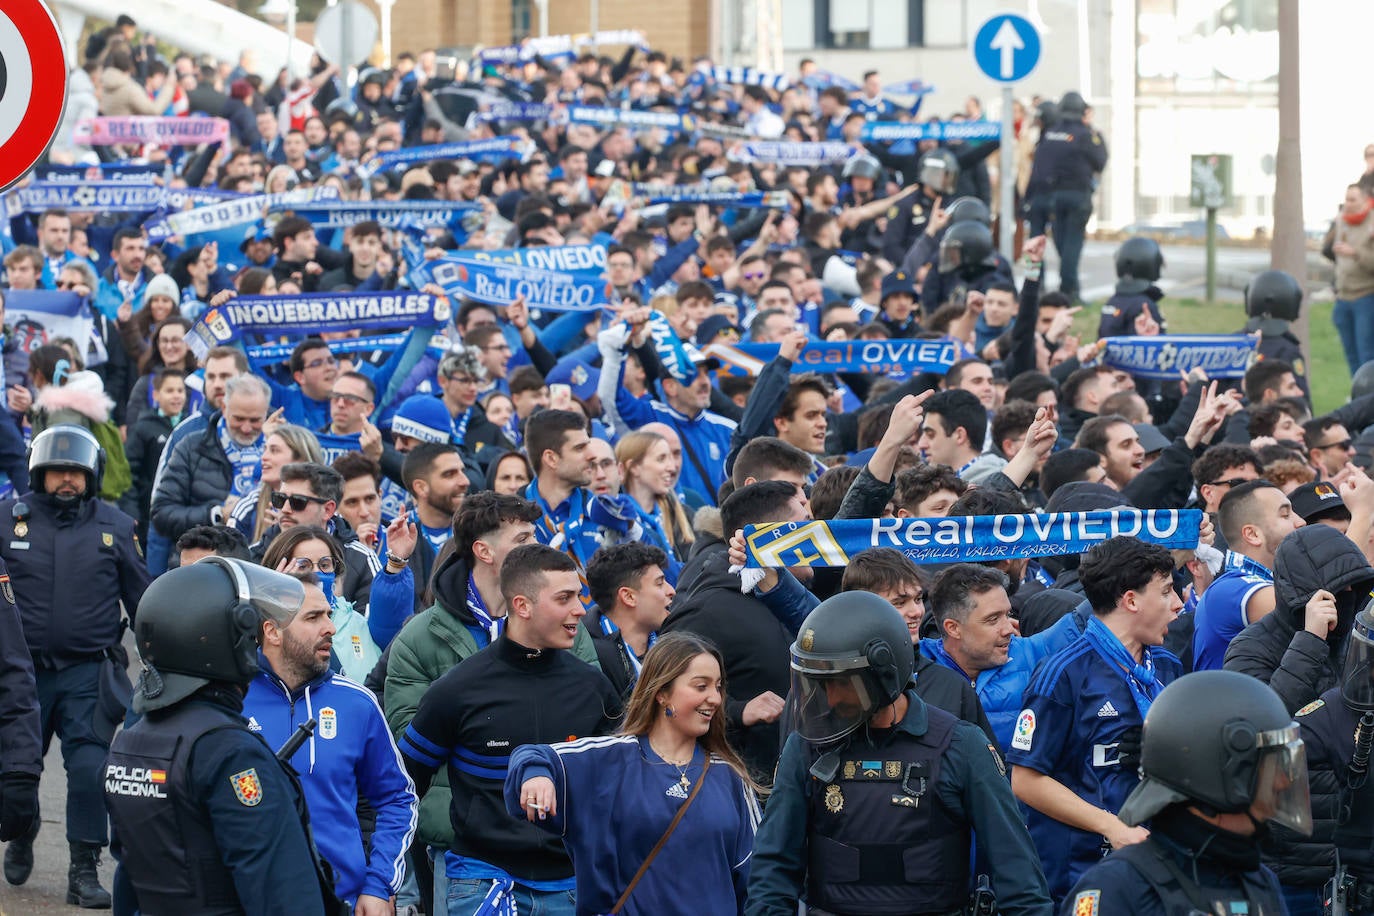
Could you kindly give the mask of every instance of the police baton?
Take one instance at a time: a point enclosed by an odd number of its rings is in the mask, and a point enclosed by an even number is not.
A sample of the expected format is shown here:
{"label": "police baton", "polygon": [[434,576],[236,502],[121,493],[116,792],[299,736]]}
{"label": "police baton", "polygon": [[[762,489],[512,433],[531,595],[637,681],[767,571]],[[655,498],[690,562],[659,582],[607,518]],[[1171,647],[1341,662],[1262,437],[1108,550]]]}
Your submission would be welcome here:
{"label": "police baton", "polygon": [[290,759],[295,753],[313,733],[317,723],[316,718],[312,718],[299,726],[275,754],[279,762],[288,764]]}

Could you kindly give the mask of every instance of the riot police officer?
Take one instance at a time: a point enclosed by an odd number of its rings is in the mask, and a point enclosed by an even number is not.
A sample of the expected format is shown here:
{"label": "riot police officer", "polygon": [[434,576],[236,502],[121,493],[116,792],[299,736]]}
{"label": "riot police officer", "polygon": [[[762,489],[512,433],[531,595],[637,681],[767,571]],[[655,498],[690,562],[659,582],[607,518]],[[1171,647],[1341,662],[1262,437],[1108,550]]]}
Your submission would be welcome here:
{"label": "riot police officer", "polygon": [[972,832],[990,868],[999,913],[1008,914],[1052,913],[1047,886],[1006,777],[1001,754],[978,728],[922,701],[910,686],[914,660],[904,619],[888,602],[870,592],[850,591],[825,600],[807,616],[791,649],[796,732],[787,739],[763,820],[756,836],[746,911],[747,916],[791,916],[804,892],[810,914],[943,914],[961,910],[971,901],[970,847]]}
{"label": "riot police officer", "polygon": [[1144,721],[1140,755],[1141,782],[1124,803],[1119,815],[1126,825],[1137,826],[1149,821],[1149,836],[1142,842],[1119,849],[1084,873],[1066,899],[1062,913],[1131,913],[1140,916],[1182,913],[1286,913],[1276,876],[1260,863],[1260,848],[1272,822],[1309,835],[1312,825],[1303,739],[1279,696],[1264,682],[1236,672],[1220,670],[1189,673],[1166,687],[1154,701]]}
{"label": "riot police officer", "polygon": [[1114,294],[1103,306],[1098,333],[1099,338],[1136,335],[1136,319],[1147,310],[1162,333],[1167,333],[1167,324],[1158,304],[1164,294],[1156,285],[1164,265],[1164,258],[1157,242],[1146,237],[1133,237],[1125,241],[1115,253],[1115,266],[1118,279]]}
{"label": "riot police officer", "polygon": [[243,696],[258,667],[258,641],[263,619],[284,627],[304,603],[304,588],[298,580],[242,561],[213,556],[163,575],[148,588],[139,607],[134,629],[143,667],[132,705],[143,717],[114,740],[104,772],[104,799],[117,832],[114,853],[132,883],[143,914],[324,914],[311,844],[298,809],[299,789],[262,739],[242,718]]}
{"label": "riot police officer", "polygon": [[1249,318],[1245,328],[1246,333],[1260,332],[1261,336],[1256,355],[1258,359],[1281,360],[1293,365],[1295,378],[1305,394],[1311,399],[1300,342],[1291,329],[1291,323],[1299,316],[1304,292],[1297,280],[1282,270],[1268,270],[1255,275],[1246,286],[1245,293],[1246,313]]}
{"label": "riot police officer", "polygon": [[1086,225],[1092,213],[1092,194],[1099,174],[1107,162],[1107,149],[1099,133],[1084,123],[1086,104],[1079,92],[1067,92],[1058,105],[1058,121],[1043,132],[1035,153],[1025,195],[1025,210],[1029,220],[1028,235],[1032,237],[1044,234],[1048,225],[1060,256],[1060,290],[1076,301],[1080,293],[1078,268],[1085,237]]}
{"label": "riot police officer", "polygon": [[886,215],[887,222],[882,239],[882,255],[890,264],[901,265],[909,250],[921,238],[932,210],[941,198],[953,194],[960,174],[960,163],[954,153],[947,149],[937,148],[924,153],[919,160],[918,173],[919,189],[891,207]]}
{"label": "riot police officer", "polygon": [[27,648],[8,572],[0,562],[0,842],[8,842],[29,834],[38,819],[38,787],[42,766],[40,714],[32,660]]}
{"label": "riot police officer", "polygon": [[[101,768],[117,723],[123,720],[129,687],[120,640],[123,630],[121,606],[133,612],[150,580],[135,535],[135,520],[98,498],[105,456],[96,438],[82,426],[58,424],[34,437],[29,462],[31,493],[0,502],[0,559],[8,567],[35,673],[45,747],[55,733],[59,737],[67,776],[66,831],[71,855],[67,902],[84,907],[110,907],[110,896],[99,884],[97,870],[101,848],[108,843],[108,825],[102,801]],[[12,884],[24,884],[32,870],[34,830],[7,845],[4,864],[5,877]]]}

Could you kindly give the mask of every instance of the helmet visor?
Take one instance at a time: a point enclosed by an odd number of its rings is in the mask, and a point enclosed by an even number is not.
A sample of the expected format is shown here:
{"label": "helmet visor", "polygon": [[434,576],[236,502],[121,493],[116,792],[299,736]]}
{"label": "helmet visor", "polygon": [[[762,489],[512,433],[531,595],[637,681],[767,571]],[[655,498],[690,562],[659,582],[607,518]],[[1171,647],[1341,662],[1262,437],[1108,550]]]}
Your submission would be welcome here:
{"label": "helmet visor", "polygon": [[877,700],[860,670],[840,671],[831,674],[817,675],[797,670],[794,662],[789,705],[794,707],[794,722],[796,731],[807,741],[819,744],[833,742],[853,732],[868,719],[877,708]]}
{"label": "helmet visor", "polygon": [[927,156],[921,165],[919,172],[919,181],[928,191],[941,195],[953,193],[957,184],[958,176],[957,166],[952,168],[948,162],[941,156]]}
{"label": "helmet visor", "polygon": [[1310,795],[1304,745],[1297,724],[1292,722],[1288,727],[1260,733],[1257,742],[1261,752],[1256,781],[1252,812],[1257,820],[1275,822],[1303,835],[1310,836],[1313,828]]}
{"label": "helmet visor", "polygon": [[269,620],[281,627],[287,626],[303,605],[305,597],[304,586],[297,579],[254,564],[221,557],[207,557],[203,562],[215,562],[226,568],[234,582],[239,600],[252,605],[263,620]]}
{"label": "helmet visor", "polygon": [[1368,607],[1356,616],[1347,644],[1346,657],[1342,678],[1342,700],[1352,709],[1362,712],[1374,710],[1374,619]]}
{"label": "helmet visor", "polygon": [[43,468],[71,467],[93,472],[98,464],[100,447],[96,439],[86,430],[72,426],[51,427],[34,440],[29,464],[30,470]]}
{"label": "helmet visor", "polygon": [[958,269],[963,263],[963,246],[961,242],[955,241],[945,241],[939,246],[937,270],[941,273],[947,273]]}

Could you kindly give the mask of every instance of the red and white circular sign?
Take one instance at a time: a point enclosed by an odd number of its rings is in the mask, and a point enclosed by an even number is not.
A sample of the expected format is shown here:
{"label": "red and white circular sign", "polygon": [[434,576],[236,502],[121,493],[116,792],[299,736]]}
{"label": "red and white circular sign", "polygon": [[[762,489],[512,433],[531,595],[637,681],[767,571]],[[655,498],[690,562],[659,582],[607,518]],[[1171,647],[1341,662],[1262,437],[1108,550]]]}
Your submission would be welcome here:
{"label": "red and white circular sign", "polygon": [[12,185],[35,165],[50,145],[60,124],[67,95],[67,70],[63,41],[53,14],[41,0],[7,0],[0,8],[0,190]]}

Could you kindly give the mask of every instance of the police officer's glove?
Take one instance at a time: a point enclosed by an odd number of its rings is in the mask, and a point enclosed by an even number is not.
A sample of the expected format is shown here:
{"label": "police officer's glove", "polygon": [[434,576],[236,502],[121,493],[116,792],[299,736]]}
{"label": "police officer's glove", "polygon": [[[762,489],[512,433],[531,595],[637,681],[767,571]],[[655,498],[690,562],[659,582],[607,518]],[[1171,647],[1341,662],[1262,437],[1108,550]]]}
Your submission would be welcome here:
{"label": "police officer's glove", "polygon": [[28,834],[38,817],[39,812],[38,801],[39,776],[33,774],[13,772],[0,775],[0,842],[8,842]]}
{"label": "police officer's glove", "polygon": [[628,535],[637,516],[629,496],[623,494],[615,496],[600,494],[595,496],[589,510],[590,519],[598,526],[624,535]]}
{"label": "police officer's glove", "polygon": [[1134,726],[1122,734],[1118,740],[1117,748],[1120,765],[1124,771],[1135,772],[1139,769],[1141,761],[1141,744],[1142,730],[1141,726]]}

